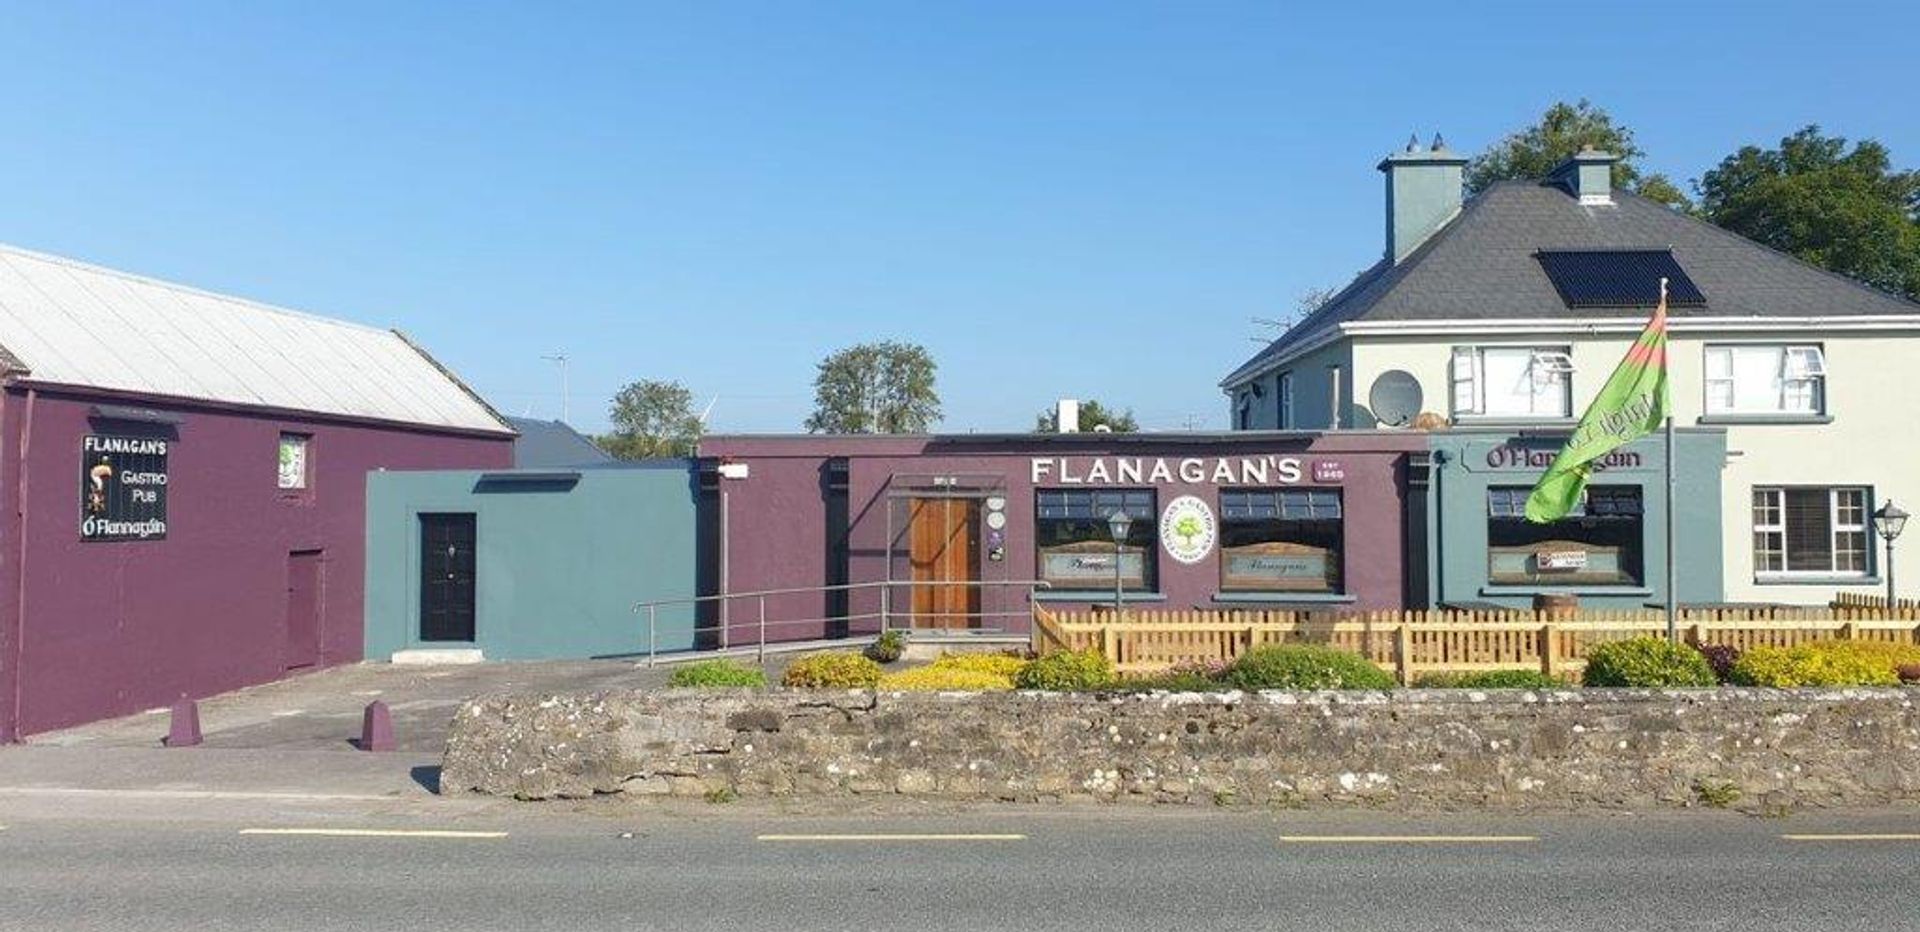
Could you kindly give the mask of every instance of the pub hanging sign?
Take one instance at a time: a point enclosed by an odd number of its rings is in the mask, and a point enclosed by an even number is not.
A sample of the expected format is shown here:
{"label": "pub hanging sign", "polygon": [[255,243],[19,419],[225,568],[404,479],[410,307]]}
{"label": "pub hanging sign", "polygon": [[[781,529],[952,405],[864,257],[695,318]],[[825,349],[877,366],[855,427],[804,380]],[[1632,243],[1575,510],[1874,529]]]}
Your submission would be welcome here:
{"label": "pub hanging sign", "polygon": [[80,536],[83,541],[164,540],[167,528],[168,440],[156,438],[90,435],[83,437],[80,470]]}

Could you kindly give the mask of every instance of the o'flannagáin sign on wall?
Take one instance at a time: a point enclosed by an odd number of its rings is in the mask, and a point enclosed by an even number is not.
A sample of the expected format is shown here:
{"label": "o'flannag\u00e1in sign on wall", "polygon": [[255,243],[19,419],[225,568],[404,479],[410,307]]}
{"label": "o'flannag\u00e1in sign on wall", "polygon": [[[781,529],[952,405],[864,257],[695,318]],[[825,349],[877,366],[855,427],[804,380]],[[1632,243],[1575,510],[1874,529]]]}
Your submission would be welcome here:
{"label": "o'flannag\u00e1in sign on wall", "polygon": [[166,537],[166,505],[168,440],[153,438],[90,435],[83,437],[80,467],[80,538],[87,541],[152,540]]}

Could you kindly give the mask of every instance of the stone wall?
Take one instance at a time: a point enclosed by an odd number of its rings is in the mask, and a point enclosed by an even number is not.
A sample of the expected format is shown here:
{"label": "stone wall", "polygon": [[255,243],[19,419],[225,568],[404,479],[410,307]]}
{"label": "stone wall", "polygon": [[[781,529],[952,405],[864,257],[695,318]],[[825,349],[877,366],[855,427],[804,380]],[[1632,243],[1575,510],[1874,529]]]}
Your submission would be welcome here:
{"label": "stone wall", "polygon": [[1720,690],[1441,691],[1104,696],[1027,693],[945,694],[810,690],[617,692],[588,695],[482,697],[462,706],[452,727],[441,781],[444,792],[473,791],[532,799],[615,793],[697,796],[728,791],[743,797],[891,794],[949,799],[1052,800],[1071,797],[1180,803],[1363,805],[1393,808],[1637,808],[1689,804],[1707,794],[1752,808],[1869,804],[1920,799],[1920,690]]}

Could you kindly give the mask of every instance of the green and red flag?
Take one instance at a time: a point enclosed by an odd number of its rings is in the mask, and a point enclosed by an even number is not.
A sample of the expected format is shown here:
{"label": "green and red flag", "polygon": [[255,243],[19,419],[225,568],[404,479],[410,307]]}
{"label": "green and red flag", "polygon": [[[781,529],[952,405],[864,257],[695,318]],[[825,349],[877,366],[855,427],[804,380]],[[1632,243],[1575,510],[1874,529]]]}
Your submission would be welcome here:
{"label": "green and red flag", "polygon": [[1524,509],[1528,522],[1549,523],[1563,517],[1579,502],[1596,460],[1632,441],[1657,431],[1670,411],[1667,364],[1667,320],[1666,281],[1662,279],[1659,304],[1652,318],[1585,412],[1568,441],[1531,492]]}

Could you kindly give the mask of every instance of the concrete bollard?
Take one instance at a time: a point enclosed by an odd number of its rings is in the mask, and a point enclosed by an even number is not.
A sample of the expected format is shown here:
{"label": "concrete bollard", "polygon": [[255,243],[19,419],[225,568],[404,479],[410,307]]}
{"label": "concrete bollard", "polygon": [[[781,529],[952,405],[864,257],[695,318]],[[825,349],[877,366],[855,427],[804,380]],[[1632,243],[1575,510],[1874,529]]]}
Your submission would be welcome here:
{"label": "concrete bollard", "polygon": [[163,738],[163,745],[167,747],[188,747],[200,745],[203,741],[196,701],[182,696],[171,708],[169,733]]}
{"label": "concrete bollard", "polygon": [[393,731],[389,707],[383,701],[375,700],[367,705],[364,711],[361,737],[358,746],[361,751],[392,751],[396,749],[396,743]]}

